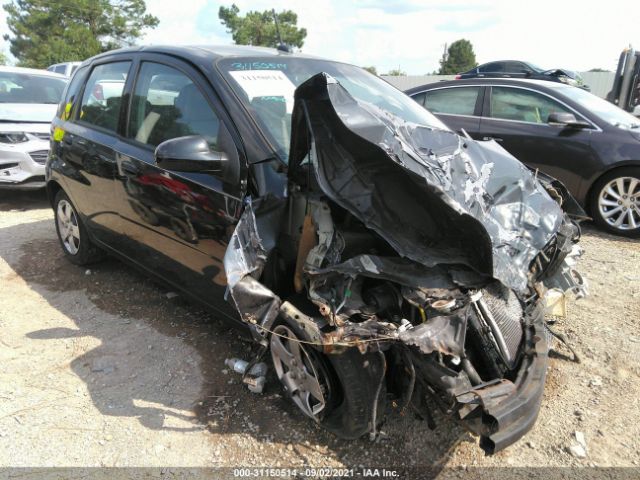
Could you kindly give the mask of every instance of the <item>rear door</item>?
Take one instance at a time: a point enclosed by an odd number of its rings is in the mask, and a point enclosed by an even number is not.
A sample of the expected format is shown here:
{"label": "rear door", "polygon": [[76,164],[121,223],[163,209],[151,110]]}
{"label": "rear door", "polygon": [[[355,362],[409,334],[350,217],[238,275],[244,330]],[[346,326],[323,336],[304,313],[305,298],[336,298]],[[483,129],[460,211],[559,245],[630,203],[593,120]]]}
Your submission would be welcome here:
{"label": "rear door", "polygon": [[549,115],[554,112],[567,112],[575,115],[578,120],[589,121],[568,106],[544,93],[525,88],[505,85],[488,87],[483,108],[480,129],[482,139],[493,139],[522,162],[555,177],[564,183],[573,192],[577,192],[579,187],[579,176],[574,173],[580,169],[580,165],[587,165],[593,162],[595,155],[591,147],[591,137],[593,132],[597,130],[596,126],[585,129],[575,129],[547,123]]}
{"label": "rear door", "polygon": [[54,141],[56,150],[67,171],[66,180],[66,188],[81,216],[95,239],[110,245],[115,239],[114,235],[118,230],[119,217],[113,202],[113,184],[116,172],[116,154],[119,142],[124,87],[129,77],[129,72],[132,64],[131,59],[119,57],[117,60],[104,60],[100,63],[92,65],[87,76],[82,72],[75,76],[69,91],[79,86],[79,82],[83,79],[84,83],[77,94],[79,99],[76,106],[75,92],[59,114],[66,120],[54,133]]}
{"label": "rear door", "polygon": [[450,128],[459,133],[464,129],[470,136],[477,138],[479,133],[480,121],[480,114],[482,106],[484,88],[480,86],[456,86],[437,88],[416,94],[411,97],[439,118]]}
{"label": "rear door", "polygon": [[211,174],[187,173],[162,169],[155,164],[154,149],[168,139],[197,134],[206,138],[212,150],[224,152],[239,173],[242,149],[231,136],[232,125],[207,80],[187,63],[161,55],[144,55],[138,59],[125,132],[126,142],[121,146],[117,159],[117,178],[113,197],[122,218],[122,242],[118,249],[128,257],[199,299],[228,314],[235,315],[223,299],[226,286],[223,259],[228,239],[239,216],[243,191],[239,175],[234,179],[216,177]]}

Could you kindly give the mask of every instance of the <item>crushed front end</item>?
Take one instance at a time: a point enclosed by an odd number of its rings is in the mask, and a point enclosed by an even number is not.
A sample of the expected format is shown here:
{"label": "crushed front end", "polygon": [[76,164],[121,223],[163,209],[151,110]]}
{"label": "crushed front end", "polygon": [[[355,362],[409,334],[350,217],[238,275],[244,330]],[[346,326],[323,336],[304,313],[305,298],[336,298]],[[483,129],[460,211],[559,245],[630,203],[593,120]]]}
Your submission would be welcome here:
{"label": "crushed front end", "polygon": [[225,263],[231,297],[258,342],[267,347],[274,335],[308,348],[328,359],[326,369],[335,373],[347,398],[345,382],[360,382],[361,399],[348,398],[357,420],[340,424],[329,400],[337,389],[329,380],[318,381],[319,388],[303,389],[313,379],[323,377],[322,366],[275,367],[286,389],[305,413],[336,433],[351,439],[377,429],[383,410],[379,405],[386,391],[400,409],[413,409],[429,420],[435,404],[481,437],[480,446],[490,454],[517,441],[535,422],[541,401],[547,365],[548,335],[545,323],[545,298],[549,292],[586,295],[586,284],[573,268],[578,251],[580,209],[561,185],[528,169],[493,142],[475,142],[450,132],[409,123],[369,103],[359,102],[328,74],[318,74],[299,86],[295,92],[287,196],[249,202],[228,247]]}

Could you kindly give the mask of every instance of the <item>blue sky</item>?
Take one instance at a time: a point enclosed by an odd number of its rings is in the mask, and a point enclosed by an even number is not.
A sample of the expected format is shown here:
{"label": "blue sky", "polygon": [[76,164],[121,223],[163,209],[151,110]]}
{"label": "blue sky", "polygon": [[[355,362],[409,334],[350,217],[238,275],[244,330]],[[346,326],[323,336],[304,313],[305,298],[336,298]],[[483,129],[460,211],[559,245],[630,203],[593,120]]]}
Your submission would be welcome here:
{"label": "blue sky", "polygon": [[[299,14],[299,25],[309,31],[303,52],[360,65],[375,65],[381,74],[395,67],[412,74],[425,74],[437,69],[444,46],[460,38],[467,38],[473,43],[478,62],[512,58],[526,60],[546,68],[563,67],[580,71],[596,67],[614,69],[620,50],[632,42],[640,49],[640,33],[637,22],[636,5],[634,0],[611,0],[595,3],[572,0],[539,0],[525,3],[512,0],[408,0],[404,1],[380,0],[235,0],[241,10],[292,9]],[[233,42],[217,18],[219,5],[230,5],[232,1],[191,0],[174,2],[166,0],[147,0],[148,11],[160,18],[160,26],[147,34],[141,43],[164,44],[229,44]],[[0,33],[5,33],[4,12],[0,12]],[[3,50],[8,51],[8,46],[3,41]]]}

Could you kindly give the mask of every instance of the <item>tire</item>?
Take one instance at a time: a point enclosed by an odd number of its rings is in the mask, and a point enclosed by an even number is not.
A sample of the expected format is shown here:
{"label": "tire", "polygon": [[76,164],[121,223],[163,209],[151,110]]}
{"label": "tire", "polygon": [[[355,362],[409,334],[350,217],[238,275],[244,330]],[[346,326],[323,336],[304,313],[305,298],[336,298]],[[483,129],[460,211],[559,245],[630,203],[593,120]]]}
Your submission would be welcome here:
{"label": "tire", "polygon": [[595,183],[592,189],[590,201],[591,211],[594,222],[602,229],[615,234],[633,238],[640,238],[640,167],[624,167],[612,171],[606,174]]}
{"label": "tire", "polygon": [[53,203],[56,230],[62,249],[66,257],[73,263],[77,265],[87,265],[98,261],[104,258],[104,253],[90,241],[87,231],[78,214],[74,205],[64,191],[60,190],[56,195]]}
{"label": "tire", "polygon": [[[283,380],[283,374],[291,373],[282,365],[283,361],[277,359],[279,349],[274,346],[274,342],[280,339],[280,343],[286,347],[289,341],[281,336],[303,340],[307,340],[303,331],[292,324],[279,319],[273,327],[270,340],[272,361],[276,374],[283,385],[285,392],[303,412],[324,428],[339,437],[350,440],[356,439],[372,430],[374,411],[374,400],[377,396],[376,426],[382,423],[385,414],[386,398],[386,389],[383,354],[378,352],[362,354],[355,347],[338,354],[326,355],[305,344],[298,344],[301,352],[301,357],[305,358],[304,367],[307,373],[311,373],[318,381],[323,395],[324,405],[316,413],[300,405],[302,388],[292,387],[291,380]],[[313,401],[307,403],[317,410],[319,402]],[[301,382],[295,380],[293,384],[307,384],[308,380]],[[293,373],[300,377],[299,370]]]}

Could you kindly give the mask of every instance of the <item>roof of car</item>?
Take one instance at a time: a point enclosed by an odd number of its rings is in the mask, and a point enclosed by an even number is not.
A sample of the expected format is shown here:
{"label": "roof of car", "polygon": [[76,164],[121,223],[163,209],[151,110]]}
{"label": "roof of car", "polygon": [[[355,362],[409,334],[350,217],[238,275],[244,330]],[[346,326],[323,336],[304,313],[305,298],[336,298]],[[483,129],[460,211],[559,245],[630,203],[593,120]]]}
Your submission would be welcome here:
{"label": "roof of car", "polygon": [[19,67],[5,66],[0,66],[0,72],[13,73],[17,73],[33,75],[52,77],[61,79],[68,80],[67,76],[42,69],[36,69]]}
{"label": "roof of car", "polygon": [[300,53],[290,53],[281,51],[274,48],[237,45],[185,45],[181,46],[161,45],[142,46],[125,48],[106,52],[88,60],[91,60],[105,56],[116,54],[124,54],[134,52],[165,53],[174,55],[178,54],[184,57],[199,57],[208,56],[211,60],[215,60],[226,57],[247,57],[251,56],[264,57],[276,57],[280,56],[304,58],[319,58],[317,57]]}
{"label": "roof of car", "polygon": [[477,85],[499,85],[532,86],[542,90],[549,89],[577,88],[560,82],[553,82],[544,80],[526,79],[500,78],[472,78],[466,79],[435,82],[415,87],[405,90],[405,93],[409,95],[434,88],[440,88],[450,86]]}

